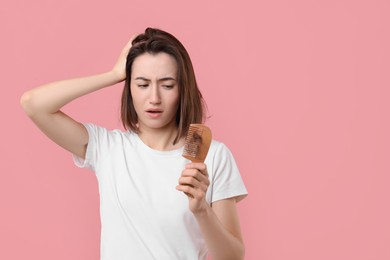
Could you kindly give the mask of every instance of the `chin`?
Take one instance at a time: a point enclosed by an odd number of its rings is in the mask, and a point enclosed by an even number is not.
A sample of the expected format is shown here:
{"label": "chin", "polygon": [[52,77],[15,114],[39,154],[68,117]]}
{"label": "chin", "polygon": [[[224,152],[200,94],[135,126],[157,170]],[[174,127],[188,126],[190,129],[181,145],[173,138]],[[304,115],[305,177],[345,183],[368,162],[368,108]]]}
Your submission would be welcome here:
{"label": "chin", "polygon": [[153,122],[151,123],[146,123],[146,124],[144,123],[140,124],[142,130],[142,128],[157,130],[160,129],[169,128],[170,126],[169,122],[164,124],[163,122]]}

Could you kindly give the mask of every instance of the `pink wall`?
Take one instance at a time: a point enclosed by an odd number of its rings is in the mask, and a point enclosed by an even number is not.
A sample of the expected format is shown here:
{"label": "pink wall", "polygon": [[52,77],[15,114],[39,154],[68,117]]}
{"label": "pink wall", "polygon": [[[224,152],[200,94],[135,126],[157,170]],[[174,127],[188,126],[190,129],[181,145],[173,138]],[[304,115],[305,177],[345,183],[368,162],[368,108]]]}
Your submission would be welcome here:
{"label": "pink wall", "polygon": [[[121,48],[132,34],[140,32],[147,26],[159,27],[173,33],[185,44],[193,60],[201,88],[208,103],[210,118],[208,122],[216,138],[226,143],[234,153],[250,194],[238,207],[249,260],[269,260],[390,259],[390,209],[389,205],[390,109],[390,1],[302,1],[161,1],[96,1],[88,0],[46,1],[10,0],[2,2],[0,18],[1,39],[1,114],[2,126],[0,175],[0,259],[78,260],[99,259],[99,222],[97,181],[92,172],[78,169],[72,163],[70,154],[46,139],[24,114],[18,100],[25,90],[50,81],[103,72],[111,68]],[[118,114],[121,86],[114,86],[78,100],[63,109],[81,122],[90,121],[111,128],[121,127]]]}

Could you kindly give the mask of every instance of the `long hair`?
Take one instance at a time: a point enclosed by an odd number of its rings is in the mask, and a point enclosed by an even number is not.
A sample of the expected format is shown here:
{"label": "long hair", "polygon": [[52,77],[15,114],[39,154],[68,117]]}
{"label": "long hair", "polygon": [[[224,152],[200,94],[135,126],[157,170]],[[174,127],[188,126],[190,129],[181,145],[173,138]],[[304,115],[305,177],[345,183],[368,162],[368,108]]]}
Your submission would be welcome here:
{"label": "long hair", "polygon": [[125,129],[129,129],[134,132],[139,133],[137,125],[138,119],[133,103],[130,85],[131,83],[132,65],[135,59],[140,55],[146,53],[153,54],[157,54],[162,52],[172,56],[176,60],[178,69],[177,74],[180,99],[178,110],[176,114],[176,124],[178,131],[174,144],[187,134],[190,123],[204,123],[205,104],[201,93],[198,88],[192,63],[186,50],[182,44],[172,35],[159,29],[151,28],[147,28],[144,33],[140,34],[132,41],[132,45],[127,56],[126,67],[126,78],[124,88],[122,93],[121,108],[121,115],[122,123]]}

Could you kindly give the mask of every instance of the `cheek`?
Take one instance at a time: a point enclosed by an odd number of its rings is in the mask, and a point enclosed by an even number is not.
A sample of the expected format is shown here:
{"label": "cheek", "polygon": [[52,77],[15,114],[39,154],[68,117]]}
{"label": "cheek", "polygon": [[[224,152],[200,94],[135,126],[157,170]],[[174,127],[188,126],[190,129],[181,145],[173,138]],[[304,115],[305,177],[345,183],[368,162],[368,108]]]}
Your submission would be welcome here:
{"label": "cheek", "polygon": [[134,98],[134,95],[132,101],[132,102],[134,109],[137,114],[139,114],[142,109],[142,105],[140,101],[138,100],[140,99]]}
{"label": "cheek", "polygon": [[180,96],[178,95],[172,98],[172,105],[175,110],[177,110],[178,107],[180,102]]}
{"label": "cheek", "polygon": [[139,104],[141,102],[142,98],[141,94],[137,88],[131,88],[131,96],[134,104]]}

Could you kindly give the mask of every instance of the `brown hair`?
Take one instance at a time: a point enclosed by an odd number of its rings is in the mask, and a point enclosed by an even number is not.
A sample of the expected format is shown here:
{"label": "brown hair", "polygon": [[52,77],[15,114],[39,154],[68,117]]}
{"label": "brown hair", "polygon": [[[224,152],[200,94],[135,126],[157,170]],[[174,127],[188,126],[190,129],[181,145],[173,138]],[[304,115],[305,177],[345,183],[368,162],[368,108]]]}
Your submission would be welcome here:
{"label": "brown hair", "polygon": [[205,104],[201,93],[196,82],[194,70],[189,56],[183,45],[172,35],[159,29],[147,28],[144,33],[138,35],[132,42],[132,46],[129,51],[126,64],[126,79],[122,95],[121,108],[121,117],[124,128],[139,133],[137,125],[138,119],[133,103],[130,86],[133,61],[140,55],[146,53],[155,54],[163,52],[172,56],[177,61],[177,75],[180,97],[179,105],[176,117],[176,124],[178,128],[178,132],[173,144],[177,143],[180,138],[185,136],[191,123],[203,123],[204,117]]}

